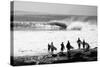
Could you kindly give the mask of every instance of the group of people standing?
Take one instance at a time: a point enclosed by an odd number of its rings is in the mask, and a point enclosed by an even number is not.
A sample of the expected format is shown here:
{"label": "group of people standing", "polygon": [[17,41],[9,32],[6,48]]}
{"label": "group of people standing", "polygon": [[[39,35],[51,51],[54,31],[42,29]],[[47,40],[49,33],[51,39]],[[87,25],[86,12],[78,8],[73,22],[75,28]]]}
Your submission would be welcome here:
{"label": "group of people standing", "polygon": [[90,48],[90,46],[85,40],[81,41],[79,37],[77,41],[78,47],[80,50],[82,45],[83,49],[85,49],[87,52]]}
{"label": "group of people standing", "polygon": [[[90,49],[90,45],[84,40],[82,42],[80,38],[78,38],[77,43],[78,45],[78,49],[81,49],[81,45],[83,48],[84,49],[87,51]],[[58,49],[53,45],[53,42],[50,43],[52,44],[48,44],[48,49],[49,53],[51,51],[52,55],[54,51]],[[71,50],[69,49],[74,49],[73,45],[72,47],[71,45],[69,39],[66,46],[68,52],[69,51]],[[59,45],[61,45],[61,48],[60,49],[62,53],[65,49],[64,42],[63,42]]]}

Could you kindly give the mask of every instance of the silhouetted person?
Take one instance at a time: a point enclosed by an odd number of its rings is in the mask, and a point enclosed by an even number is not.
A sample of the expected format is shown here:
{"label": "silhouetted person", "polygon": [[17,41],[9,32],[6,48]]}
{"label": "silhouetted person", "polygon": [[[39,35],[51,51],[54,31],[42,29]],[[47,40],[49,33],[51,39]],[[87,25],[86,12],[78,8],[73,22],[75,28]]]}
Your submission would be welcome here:
{"label": "silhouetted person", "polygon": [[66,46],[68,55],[67,56],[69,60],[71,56],[70,52],[70,49],[73,49],[72,45],[71,47],[69,40]]}
{"label": "silhouetted person", "polygon": [[54,50],[58,50],[57,49],[53,44],[53,42],[51,42],[51,52],[53,55]]}
{"label": "silhouetted person", "polygon": [[79,50],[81,46],[81,41],[79,37],[77,41],[78,46]]}
{"label": "silhouetted person", "polygon": [[63,52],[65,48],[63,41],[61,44],[61,52]]}
{"label": "silhouetted person", "polygon": [[85,44],[86,44],[85,40],[83,40],[83,49],[85,49]]}
{"label": "silhouetted person", "polygon": [[68,51],[69,51],[71,47],[69,40],[66,46],[67,50]]}
{"label": "silhouetted person", "polygon": [[49,45],[48,43],[48,53],[50,51],[51,47],[50,43]]}

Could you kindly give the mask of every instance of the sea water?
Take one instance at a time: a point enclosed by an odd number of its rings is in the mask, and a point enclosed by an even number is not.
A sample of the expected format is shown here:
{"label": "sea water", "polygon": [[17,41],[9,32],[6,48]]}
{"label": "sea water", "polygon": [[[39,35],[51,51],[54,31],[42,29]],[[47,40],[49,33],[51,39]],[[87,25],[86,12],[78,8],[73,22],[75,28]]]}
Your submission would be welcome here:
{"label": "sea water", "polygon": [[[14,36],[14,45],[13,43],[14,47],[13,46],[14,50],[14,56],[23,56],[30,55],[28,56],[34,55],[32,56],[36,55],[40,55],[47,54],[48,52],[48,43],[50,44],[52,41],[54,45],[57,49],[58,50],[53,53],[56,53],[60,51],[60,49],[61,45],[60,47],[61,42],[64,42],[65,47],[66,45],[68,40],[69,40],[71,44],[74,48],[75,49],[79,48],[78,47],[77,42],[76,42],[79,36],[81,40],[85,39],[85,41],[89,43],[91,47],[92,48],[97,47],[97,36],[98,38],[97,33],[97,31],[93,30],[91,31],[14,31],[13,36],[14,34],[13,38]],[[67,51],[66,49],[63,51]]]}

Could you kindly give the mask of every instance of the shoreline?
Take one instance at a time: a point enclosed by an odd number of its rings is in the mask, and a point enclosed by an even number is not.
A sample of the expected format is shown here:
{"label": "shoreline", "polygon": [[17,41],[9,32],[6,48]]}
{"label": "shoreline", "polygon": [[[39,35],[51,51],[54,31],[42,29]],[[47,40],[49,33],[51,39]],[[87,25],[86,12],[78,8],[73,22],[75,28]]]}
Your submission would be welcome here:
{"label": "shoreline", "polygon": [[19,55],[19,57],[15,57],[11,56],[11,61],[14,61],[10,64],[14,66],[29,65],[34,65],[49,64],[62,63],[77,62],[92,61],[97,61],[97,48],[92,48],[94,49],[89,49],[89,51],[85,51],[82,49],[70,50],[69,54],[70,53],[69,55],[68,52],[60,52],[56,54],[51,54],[53,55],[50,54],[38,56],[24,56],[20,57]]}

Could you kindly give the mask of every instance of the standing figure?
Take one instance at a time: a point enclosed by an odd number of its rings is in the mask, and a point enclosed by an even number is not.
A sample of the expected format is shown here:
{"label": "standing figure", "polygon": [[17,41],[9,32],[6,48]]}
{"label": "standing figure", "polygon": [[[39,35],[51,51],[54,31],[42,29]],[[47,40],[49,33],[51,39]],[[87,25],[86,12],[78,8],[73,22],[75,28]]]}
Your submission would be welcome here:
{"label": "standing figure", "polygon": [[85,44],[86,44],[85,40],[83,40],[83,49],[85,49]]}
{"label": "standing figure", "polygon": [[51,54],[53,54],[54,50],[58,50],[57,49],[53,44],[53,42],[51,42]]}
{"label": "standing figure", "polygon": [[70,49],[73,49],[72,45],[71,47],[69,40],[66,46],[68,55],[67,56],[69,60],[71,56],[70,52]]}
{"label": "standing figure", "polygon": [[69,51],[71,47],[69,40],[66,46],[67,50],[68,51]]}
{"label": "standing figure", "polygon": [[81,43],[81,41],[79,37],[77,41],[78,47],[80,49],[82,41]]}
{"label": "standing figure", "polygon": [[51,47],[50,43],[49,45],[48,43],[48,53],[50,51]]}
{"label": "standing figure", "polygon": [[61,52],[63,52],[65,48],[63,41],[61,44]]}

